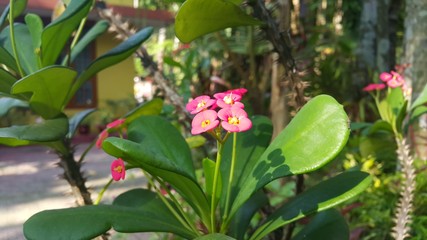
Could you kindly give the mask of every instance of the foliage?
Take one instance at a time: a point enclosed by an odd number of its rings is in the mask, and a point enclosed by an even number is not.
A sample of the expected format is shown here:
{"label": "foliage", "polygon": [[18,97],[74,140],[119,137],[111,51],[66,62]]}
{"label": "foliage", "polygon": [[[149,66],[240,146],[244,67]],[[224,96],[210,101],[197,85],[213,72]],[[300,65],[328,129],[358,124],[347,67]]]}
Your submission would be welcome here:
{"label": "foliage", "polygon": [[[193,226],[200,224],[207,233],[229,233],[229,229],[238,229],[232,236],[244,236],[245,228],[236,228],[233,224],[249,223],[255,212],[266,203],[262,201],[247,215],[242,215],[249,203],[253,201],[259,189],[275,179],[296,174],[312,172],[335,158],[346,142],[348,135],[347,117],[341,106],[330,96],[319,96],[310,101],[297,115],[286,129],[268,145],[271,134],[271,123],[263,117],[253,117],[253,127],[248,131],[239,135],[237,139],[227,141],[223,152],[219,151],[223,159],[223,164],[219,166],[221,157],[212,163],[214,168],[222,168],[220,177],[223,183],[219,189],[219,193],[231,192],[230,206],[217,199],[221,211],[215,211],[216,205],[211,206],[214,196],[222,197],[209,190],[210,184],[208,174],[212,168],[205,168],[206,185],[200,185],[195,173],[189,147],[179,132],[169,123],[160,117],[152,116],[142,116],[128,124],[128,139],[113,137],[105,139],[103,149],[108,153],[127,162],[127,168],[142,168],[155,191],[145,190],[131,190],[119,196],[113,205],[100,205],[96,206],[44,211],[33,216],[24,224],[24,231],[27,239],[48,239],[69,236],[85,239],[104,233],[111,227],[120,232],[153,231],[172,232],[182,237],[191,238],[203,234]],[[368,174],[358,171],[350,171],[335,176],[322,182],[281,206],[277,211],[266,219],[249,238],[260,239],[280,227],[308,215],[328,209],[341,203],[361,192],[370,184],[371,179]],[[83,218],[100,223],[87,229],[85,224],[80,224]],[[337,215],[328,219],[338,225],[343,223],[342,217]],[[306,231],[316,231],[320,226],[314,221]],[[234,153],[239,160],[235,168],[230,166]],[[138,221],[146,216],[151,219],[148,225]],[[150,213],[154,208],[145,199],[150,198],[149,202],[156,205],[156,212]],[[229,175],[234,175],[236,181],[228,182]],[[218,229],[212,221],[218,222],[222,227]],[[169,184],[177,193],[166,189]],[[45,226],[58,226],[44,231]],[[239,216],[240,221],[232,221],[235,216]],[[161,189],[166,190],[166,195],[161,194]],[[193,210],[189,213],[185,211],[189,207]],[[325,236],[330,236],[331,232],[324,232]],[[170,220],[160,219],[171,216]],[[54,236],[49,231],[56,231]],[[313,122],[307,119],[318,119]],[[220,214],[229,211],[228,215]],[[182,198],[184,202],[175,200]],[[156,216],[161,211],[165,213]],[[215,170],[214,177],[218,174]]]}

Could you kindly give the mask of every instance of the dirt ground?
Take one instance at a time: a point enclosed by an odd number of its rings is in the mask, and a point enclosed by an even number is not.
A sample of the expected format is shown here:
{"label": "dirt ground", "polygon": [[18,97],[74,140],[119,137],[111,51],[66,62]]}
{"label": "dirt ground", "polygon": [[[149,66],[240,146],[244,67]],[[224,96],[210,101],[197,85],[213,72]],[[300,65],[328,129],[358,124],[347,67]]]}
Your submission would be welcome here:
{"label": "dirt ground", "polygon": [[[25,239],[22,229],[22,225],[29,217],[38,212],[44,210],[70,207],[74,206],[74,201],[73,197],[70,193],[69,187],[65,180],[59,178],[62,170],[54,164],[58,162],[58,157],[54,154],[48,151],[46,147],[38,146],[34,146],[11,148],[0,146],[0,240],[16,240]],[[107,183],[110,178],[110,174],[109,169],[112,158],[101,150],[93,148],[87,156],[83,169],[88,180],[87,185],[91,189],[92,195],[92,199],[96,199],[100,190]],[[126,181],[114,182],[104,195],[102,203],[109,203],[119,194],[129,189],[137,187],[144,187],[145,181],[137,170],[132,170],[127,172]],[[113,234],[112,239],[148,239],[147,234]],[[89,144],[87,143],[82,143],[77,145],[76,157],[79,157]]]}

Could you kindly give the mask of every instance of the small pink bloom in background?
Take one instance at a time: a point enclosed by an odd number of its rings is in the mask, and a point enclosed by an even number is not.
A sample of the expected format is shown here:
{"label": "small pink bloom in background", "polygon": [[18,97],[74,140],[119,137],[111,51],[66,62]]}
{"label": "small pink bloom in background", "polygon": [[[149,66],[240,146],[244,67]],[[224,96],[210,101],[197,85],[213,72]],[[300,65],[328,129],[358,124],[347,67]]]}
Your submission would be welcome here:
{"label": "small pink bloom in background", "polygon": [[187,111],[188,111],[192,114],[196,114],[202,111],[207,109],[213,105],[214,105],[216,101],[208,96],[207,95],[203,95],[198,97],[197,97],[188,103],[186,106]]}
{"label": "small pink bloom in background", "polygon": [[237,89],[232,89],[225,92],[227,93],[231,93],[239,95],[242,97],[244,96],[244,95],[248,90],[244,88],[239,88]]}
{"label": "small pink bloom in background", "polygon": [[390,71],[390,73],[384,72],[380,74],[379,78],[389,86],[389,87],[394,88],[402,86],[405,82],[402,76],[398,73],[394,71]]}
{"label": "small pink bloom in background", "polygon": [[99,150],[101,148],[102,144],[102,143],[109,135],[109,134],[106,128],[105,130],[104,130],[100,133],[96,142],[96,146]]}
{"label": "small pink bloom in background", "polygon": [[107,125],[106,127],[107,129],[116,128],[120,127],[125,121],[125,119],[118,119],[108,124]]}
{"label": "small pink bloom in background", "polygon": [[224,129],[230,132],[242,132],[248,130],[252,127],[252,123],[250,119],[247,117],[247,113],[242,109],[237,107],[230,107],[232,108],[227,108],[221,109],[218,113],[218,117],[222,120],[221,124]]}
{"label": "small pink bloom in background", "polygon": [[381,83],[374,83],[370,84],[363,88],[363,91],[370,92],[372,91],[384,89],[386,86],[385,84]]}
{"label": "small pink bloom in background", "polygon": [[126,169],[125,168],[124,161],[120,158],[119,158],[115,160],[111,163],[111,173],[112,177],[115,181],[119,181],[120,179],[124,180],[125,178]]}
{"label": "small pink bloom in background", "polygon": [[217,118],[217,112],[213,110],[206,110],[199,113],[193,118],[192,125],[191,133],[194,135],[209,131],[213,129],[219,125],[219,121]]}
{"label": "small pink bloom in background", "polygon": [[222,108],[228,108],[233,106],[236,107],[240,108],[244,108],[244,104],[238,101],[240,101],[242,97],[242,96],[231,92],[227,93],[228,92],[222,92],[224,93],[220,93],[214,94],[214,96],[217,100],[216,102],[219,107]]}

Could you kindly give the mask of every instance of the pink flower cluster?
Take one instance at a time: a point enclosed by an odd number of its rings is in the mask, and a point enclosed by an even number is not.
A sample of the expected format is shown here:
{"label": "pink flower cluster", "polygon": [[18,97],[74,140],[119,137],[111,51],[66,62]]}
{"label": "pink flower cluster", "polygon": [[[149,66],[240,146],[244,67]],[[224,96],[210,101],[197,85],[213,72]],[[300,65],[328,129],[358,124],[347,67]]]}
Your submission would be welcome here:
{"label": "pink flower cluster", "polygon": [[[252,128],[252,123],[244,109],[244,104],[240,102],[243,96],[248,91],[242,87],[239,89],[235,89],[220,93],[213,94],[214,100],[210,96],[204,95],[197,97],[191,101],[186,105],[186,109],[192,114],[196,114],[192,122],[192,129],[191,131],[193,135],[211,131],[221,124],[222,128],[229,132],[242,132]],[[220,108],[218,112],[214,110]]]}
{"label": "pink flower cluster", "polygon": [[406,89],[406,85],[403,77],[398,73],[394,71],[389,72],[391,73],[385,72],[381,73],[379,77],[382,81],[384,83],[374,83],[367,85],[364,89],[363,87],[363,91],[369,92],[383,89],[387,86],[391,88],[395,88],[400,87]]}
{"label": "pink flower cluster", "polygon": [[102,145],[102,143],[109,135],[109,131],[113,129],[117,129],[121,127],[124,123],[126,119],[118,119],[114,121],[108,124],[107,123],[106,129],[105,129],[100,133],[96,142],[96,147],[100,149]]}

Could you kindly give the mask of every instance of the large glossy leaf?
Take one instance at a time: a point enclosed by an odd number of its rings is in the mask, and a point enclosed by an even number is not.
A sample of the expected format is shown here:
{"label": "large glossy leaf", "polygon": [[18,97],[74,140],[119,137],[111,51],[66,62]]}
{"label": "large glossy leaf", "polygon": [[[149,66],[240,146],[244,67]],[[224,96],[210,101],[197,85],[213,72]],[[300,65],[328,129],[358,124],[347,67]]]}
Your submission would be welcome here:
{"label": "large glossy leaf", "polygon": [[0,92],[7,93],[5,94],[10,94],[10,91],[12,86],[17,80],[15,77],[8,72],[2,68],[0,68]]}
{"label": "large glossy leaf", "polygon": [[335,157],[346,144],[349,134],[349,127],[348,118],[342,106],[331,97],[326,95],[320,95],[309,101],[298,113],[290,123],[274,140],[251,169],[250,172],[238,187],[239,191],[231,210],[231,217],[252,194],[273,180],[282,177],[310,172],[318,169],[335,158]]}
{"label": "large glossy leaf", "polygon": [[[121,196],[118,198],[125,198],[139,201],[139,205],[131,204],[131,206],[119,204],[115,205],[107,205],[87,206],[74,208],[51,210],[43,211],[34,215],[24,223],[24,234],[27,239],[32,240],[82,239],[91,239],[104,233],[111,228],[118,232],[130,233],[135,232],[170,232],[189,239],[196,237],[196,235],[189,231],[181,224],[177,221],[159,198],[154,193],[142,189],[137,192],[130,192],[134,196]],[[121,203],[121,199],[115,201]],[[133,198],[138,196],[138,200]],[[129,193],[124,194],[129,195]]]}
{"label": "large glossy leaf", "polygon": [[267,195],[261,190],[251,196],[251,197],[239,210],[235,215],[229,227],[229,231],[231,236],[235,237],[237,239],[245,239],[245,235],[249,227],[251,221],[253,217],[262,207],[266,206],[269,202]]}
{"label": "large glossy leaf", "polygon": [[72,82],[76,76],[77,72],[69,68],[57,66],[48,67],[29,75],[15,83],[12,88],[12,93],[15,94],[30,92],[33,94],[30,100],[30,106],[36,113],[40,114],[43,118],[48,119],[54,118],[61,113],[65,105],[65,99],[71,86]]}
{"label": "large glossy leaf", "polygon": [[77,27],[82,19],[88,14],[92,4],[92,0],[81,0],[79,1],[71,1],[64,12],[56,19],[45,28],[42,33],[42,41],[41,45],[42,57],[42,66],[44,67],[55,64],[59,56],[63,50],[65,45],[73,32]]}
{"label": "large glossy leaf", "polygon": [[161,117],[155,116],[144,116],[131,122],[128,127],[128,139],[110,138],[106,139],[103,143],[103,149],[110,155],[121,158],[136,167],[141,167],[151,174],[159,177],[168,182],[183,196],[202,218],[205,223],[209,223],[209,207],[208,202],[201,188],[198,184],[195,175],[190,149],[184,139],[175,127]]}
{"label": "large glossy leaf", "polygon": [[[248,131],[237,134],[236,151],[236,156],[235,171],[232,173],[234,180],[232,185],[232,189],[230,201],[232,204],[241,186],[245,184],[244,182],[253,169],[271,141],[273,128],[270,119],[264,116],[255,116],[251,118],[253,127]],[[221,171],[223,178],[224,187],[223,192],[225,194],[228,187],[229,172],[231,167],[231,157],[233,145],[233,137],[230,136],[224,147],[223,154],[223,159],[221,167]],[[225,203],[223,200],[222,207],[224,208]]]}
{"label": "large glossy leaf", "polygon": [[311,214],[331,208],[349,199],[362,192],[370,185],[372,178],[368,173],[357,171],[352,171],[340,174],[332,178],[328,179],[309,189],[286,203],[267,218],[264,224],[257,229],[251,237],[250,240],[257,240],[261,239],[276,229],[284,225],[302,218]]}
{"label": "large glossy leaf", "polygon": [[94,60],[84,72],[79,76],[77,80],[73,86],[68,99],[70,99],[79,88],[89,79],[94,75],[100,71],[104,69],[120,62],[124,60],[128,57],[132,55],[141,44],[149,38],[153,31],[153,27],[148,27],[143,29],[126,40],[114,48],[103,55]]}
{"label": "large glossy leaf", "polygon": [[6,128],[0,128],[0,144],[12,146],[27,145],[32,143],[36,143],[51,142],[61,139],[67,134],[68,130],[68,120],[64,115],[64,117],[48,120],[41,123],[29,125],[19,126],[14,126]]}
{"label": "large glossy leaf", "polygon": [[261,22],[248,15],[236,5],[230,1],[222,0],[211,0],[207,1],[201,0],[187,0],[181,7],[178,12],[175,21],[175,28],[176,36],[183,42],[187,43],[203,35],[230,27],[256,25],[262,24]]}
{"label": "large glossy leaf", "polygon": [[[28,74],[35,72],[38,68],[36,56],[34,53],[34,49],[32,41],[31,35],[27,26],[23,24],[19,23],[15,23],[14,26],[15,40],[18,57],[20,63],[25,73]],[[13,52],[11,44],[10,31],[10,26],[4,28],[0,35],[0,43],[9,53],[9,54],[13,56]]]}
{"label": "large glossy leaf", "polygon": [[411,106],[411,110],[412,110],[418,107],[418,106],[425,105],[423,104],[427,103],[427,85],[425,85],[422,91],[415,100]]}
{"label": "large glossy leaf", "polygon": [[[0,59],[0,63],[5,65],[11,69],[16,72],[18,72],[18,68],[16,64],[15,58],[2,46],[0,46],[0,54],[1,58]],[[3,45],[3,44],[0,39],[0,44]]]}
{"label": "large glossy leaf", "polygon": [[350,236],[349,228],[346,221],[342,215],[337,210],[333,209],[328,209],[330,210],[323,211],[317,214],[310,222],[307,226],[306,226],[293,237],[292,240],[316,240],[320,239],[337,240],[348,240]]}
{"label": "large glossy leaf", "polygon": [[67,138],[71,139],[74,135],[81,122],[92,113],[96,111],[96,109],[87,109],[77,113],[72,117],[69,120],[69,130],[67,136]]}
{"label": "large glossy leaf", "polygon": [[126,118],[126,123],[128,124],[141,116],[146,115],[158,115],[161,113],[163,105],[163,100],[159,98],[156,98],[144,103],[135,108],[124,116],[125,120]]}
{"label": "large glossy leaf", "polygon": [[10,109],[16,107],[28,107],[28,103],[17,99],[5,97],[0,97],[0,117],[1,117],[7,114]]}
{"label": "large glossy leaf", "polygon": [[71,55],[70,60],[72,63],[75,59],[88,45],[90,43],[103,33],[108,29],[109,25],[108,21],[104,20],[101,20],[94,25],[78,42],[71,51]]}

